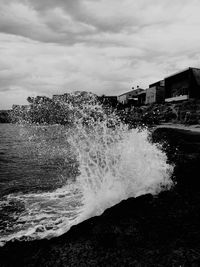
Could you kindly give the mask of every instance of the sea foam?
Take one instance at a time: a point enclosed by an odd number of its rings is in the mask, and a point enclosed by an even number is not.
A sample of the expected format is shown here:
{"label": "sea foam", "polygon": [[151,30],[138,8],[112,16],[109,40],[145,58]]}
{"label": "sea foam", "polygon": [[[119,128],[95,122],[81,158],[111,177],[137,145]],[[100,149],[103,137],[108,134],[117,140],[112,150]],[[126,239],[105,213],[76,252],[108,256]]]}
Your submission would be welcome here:
{"label": "sea foam", "polygon": [[[20,193],[7,195],[0,204],[0,209],[13,205],[13,203],[23,206],[23,209],[17,213],[12,214],[12,222],[8,222],[6,227],[0,233],[0,241],[2,245],[11,240],[29,240],[47,238],[58,236],[68,231],[72,225],[77,224],[84,220],[93,216],[100,215],[106,209],[118,203],[122,200],[131,197],[136,197],[146,193],[156,194],[163,190],[169,189],[172,185],[171,175],[173,171],[173,167],[167,163],[167,156],[156,144],[152,144],[148,139],[149,134],[148,130],[131,129],[120,120],[117,115],[112,112],[105,112],[101,105],[93,102],[89,102],[78,108],[71,105],[70,107],[73,111],[73,125],[65,128],[64,136],[68,144],[66,150],[71,157],[76,158],[78,168],[78,172],[75,180],[69,180],[66,176],[66,181],[62,187],[50,192],[29,193],[25,194]],[[47,141],[44,147],[44,139],[42,139],[43,146],[38,146],[49,153]],[[63,140],[63,127],[61,140],[58,132],[56,137],[58,141]],[[41,126],[37,126],[34,136],[41,130]],[[26,133],[30,134],[30,139],[32,138],[30,132],[30,124]],[[51,126],[45,126],[47,130],[45,132],[51,131]],[[54,149],[54,153],[60,153],[58,149]],[[27,126],[23,126],[24,132]],[[64,152],[63,157],[67,155]]]}

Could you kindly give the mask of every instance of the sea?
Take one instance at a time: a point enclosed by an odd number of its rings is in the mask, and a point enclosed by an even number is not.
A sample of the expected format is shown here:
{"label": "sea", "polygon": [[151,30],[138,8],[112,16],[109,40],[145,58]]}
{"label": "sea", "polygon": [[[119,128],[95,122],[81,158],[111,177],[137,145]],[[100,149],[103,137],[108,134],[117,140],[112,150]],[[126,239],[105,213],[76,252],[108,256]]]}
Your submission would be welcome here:
{"label": "sea", "polygon": [[[29,241],[37,239],[50,238],[61,235],[69,230],[71,226],[79,223],[91,217],[102,214],[106,209],[130,197],[135,197],[149,193],[155,195],[164,190],[168,190],[173,184],[171,178],[173,171],[173,166],[168,163],[166,154],[159,145],[150,141],[148,129],[131,129],[126,125],[119,121],[116,115],[112,115],[112,118],[105,115],[99,120],[91,119],[89,123],[85,124],[80,121],[80,117],[73,126],[53,125],[41,125],[28,123],[8,124],[0,124],[0,246],[4,246],[8,241],[21,240]],[[107,120],[112,121],[112,128]]]}

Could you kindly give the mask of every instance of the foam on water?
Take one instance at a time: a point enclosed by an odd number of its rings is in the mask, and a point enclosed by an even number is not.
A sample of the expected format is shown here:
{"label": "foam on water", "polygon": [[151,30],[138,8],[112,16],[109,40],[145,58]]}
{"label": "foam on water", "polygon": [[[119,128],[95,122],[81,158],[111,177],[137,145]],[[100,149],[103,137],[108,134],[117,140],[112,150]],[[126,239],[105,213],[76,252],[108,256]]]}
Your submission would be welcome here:
{"label": "foam on water", "polygon": [[[116,115],[105,115],[101,106],[88,105],[83,109],[79,113],[72,128],[66,132],[66,138],[69,143],[74,156],[76,157],[79,165],[79,174],[75,181],[67,181],[63,187],[59,188],[52,192],[48,192],[24,194],[13,194],[4,198],[0,205],[0,210],[13,205],[22,206],[21,210],[12,213],[5,227],[0,233],[0,239],[1,245],[10,240],[18,239],[21,240],[28,240],[45,238],[49,238],[60,235],[69,230],[72,225],[77,224],[86,219],[92,216],[99,215],[107,208],[121,201],[130,197],[135,197],[147,193],[156,194],[162,190],[168,188],[172,185],[171,176],[174,167],[167,164],[167,157],[156,145],[148,142],[148,130],[139,131],[138,129],[132,129],[120,122]],[[94,115],[88,119],[88,109],[100,114],[99,119],[94,119]],[[82,123],[84,122],[87,117],[87,123]]]}
{"label": "foam on water", "polygon": [[[173,167],[168,165],[166,155],[154,144],[149,143],[147,129],[141,132],[136,129],[128,130],[125,126],[123,129],[111,131],[111,133],[105,135],[108,139],[108,144],[97,135],[89,137],[90,146],[83,151],[79,151],[81,166],[80,164],[81,175],[79,179],[83,192],[85,210],[83,215],[87,218],[92,216],[101,214],[105,209],[121,201],[130,197],[136,197],[140,195],[149,193],[156,194],[162,190],[169,188],[172,184],[170,178]],[[77,147],[82,149],[83,145]]]}

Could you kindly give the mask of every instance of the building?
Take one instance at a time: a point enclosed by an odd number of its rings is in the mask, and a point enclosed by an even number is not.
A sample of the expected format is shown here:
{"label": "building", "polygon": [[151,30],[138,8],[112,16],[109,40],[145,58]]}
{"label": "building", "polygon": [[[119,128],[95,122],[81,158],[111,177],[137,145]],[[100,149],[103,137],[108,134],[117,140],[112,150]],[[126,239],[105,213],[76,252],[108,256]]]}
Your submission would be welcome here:
{"label": "building", "polygon": [[160,103],[164,102],[165,98],[165,81],[163,80],[156,82],[148,86],[150,87],[146,89],[146,99],[145,104]]}
{"label": "building", "polygon": [[168,102],[173,102],[187,100],[193,98],[200,98],[200,69],[196,68],[191,68],[191,67],[182,71],[169,76],[165,78],[165,101]]}
{"label": "building", "polygon": [[138,100],[138,94],[144,91],[145,90],[138,87],[135,90],[133,87],[133,90],[129,91],[118,96],[117,99],[119,103],[124,104],[133,103],[133,102]]}
{"label": "building", "polygon": [[142,91],[144,92],[141,92],[137,95],[138,99],[138,103],[137,101],[138,106],[140,106],[145,105],[146,101],[146,90]]}

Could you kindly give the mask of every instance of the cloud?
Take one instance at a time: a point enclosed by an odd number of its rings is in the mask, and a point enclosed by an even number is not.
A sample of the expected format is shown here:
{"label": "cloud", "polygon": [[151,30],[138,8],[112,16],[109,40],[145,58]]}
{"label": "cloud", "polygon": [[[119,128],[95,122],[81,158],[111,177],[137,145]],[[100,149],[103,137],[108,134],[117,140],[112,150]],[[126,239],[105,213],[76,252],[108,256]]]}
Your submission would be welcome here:
{"label": "cloud", "polygon": [[200,19],[199,15],[200,5],[199,0],[174,0],[172,4],[171,0],[134,0],[72,0],[0,0],[0,88],[1,96],[0,105],[7,101],[12,92],[13,98],[17,95],[16,101],[20,101],[20,97],[29,95],[44,94],[50,96],[55,93],[77,90],[89,90],[101,94],[117,94],[127,91],[133,86],[140,85],[145,88],[151,83],[185,67],[191,66],[200,67],[199,63],[200,57],[199,51],[200,39],[199,31]]}
{"label": "cloud", "polygon": [[27,5],[23,3],[19,2],[11,2],[8,4],[2,4],[0,11],[0,32],[9,34],[13,34],[25,37],[35,40],[45,42],[63,43],[63,42],[71,44],[75,42],[76,38],[80,35],[86,34],[94,31],[94,27],[90,26],[78,21],[74,21],[69,14],[64,12],[59,6],[52,9],[48,9],[47,11],[43,12],[37,10],[31,5]]}
{"label": "cloud", "polygon": [[78,43],[88,43],[96,45],[128,45],[132,46],[134,43],[129,41],[130,36],[136,40],[140,37],[140,43],[147,38],[155,41],[159,41],[159,37],[155,33],[167,33],[166,36],[170,35],[172,40],[181,31],[185,29],[188,35],[188,29],[192,34],[200,21],[198,11],[200,7],[200,3],[196,0],[186,1],[188,0],[174,0],[172,5],[170,0],[166,0],[162,1],[156,0],[149,1],[145,0],[138,0],[134,1],[130,0],[97,0],[60,0],[56,1],[50,0],[27,0],[17,1],[11,0],[7,2],[1,0],[0,5],[0,31],[4,33],[13,34],[44,42],[72,45]]}

